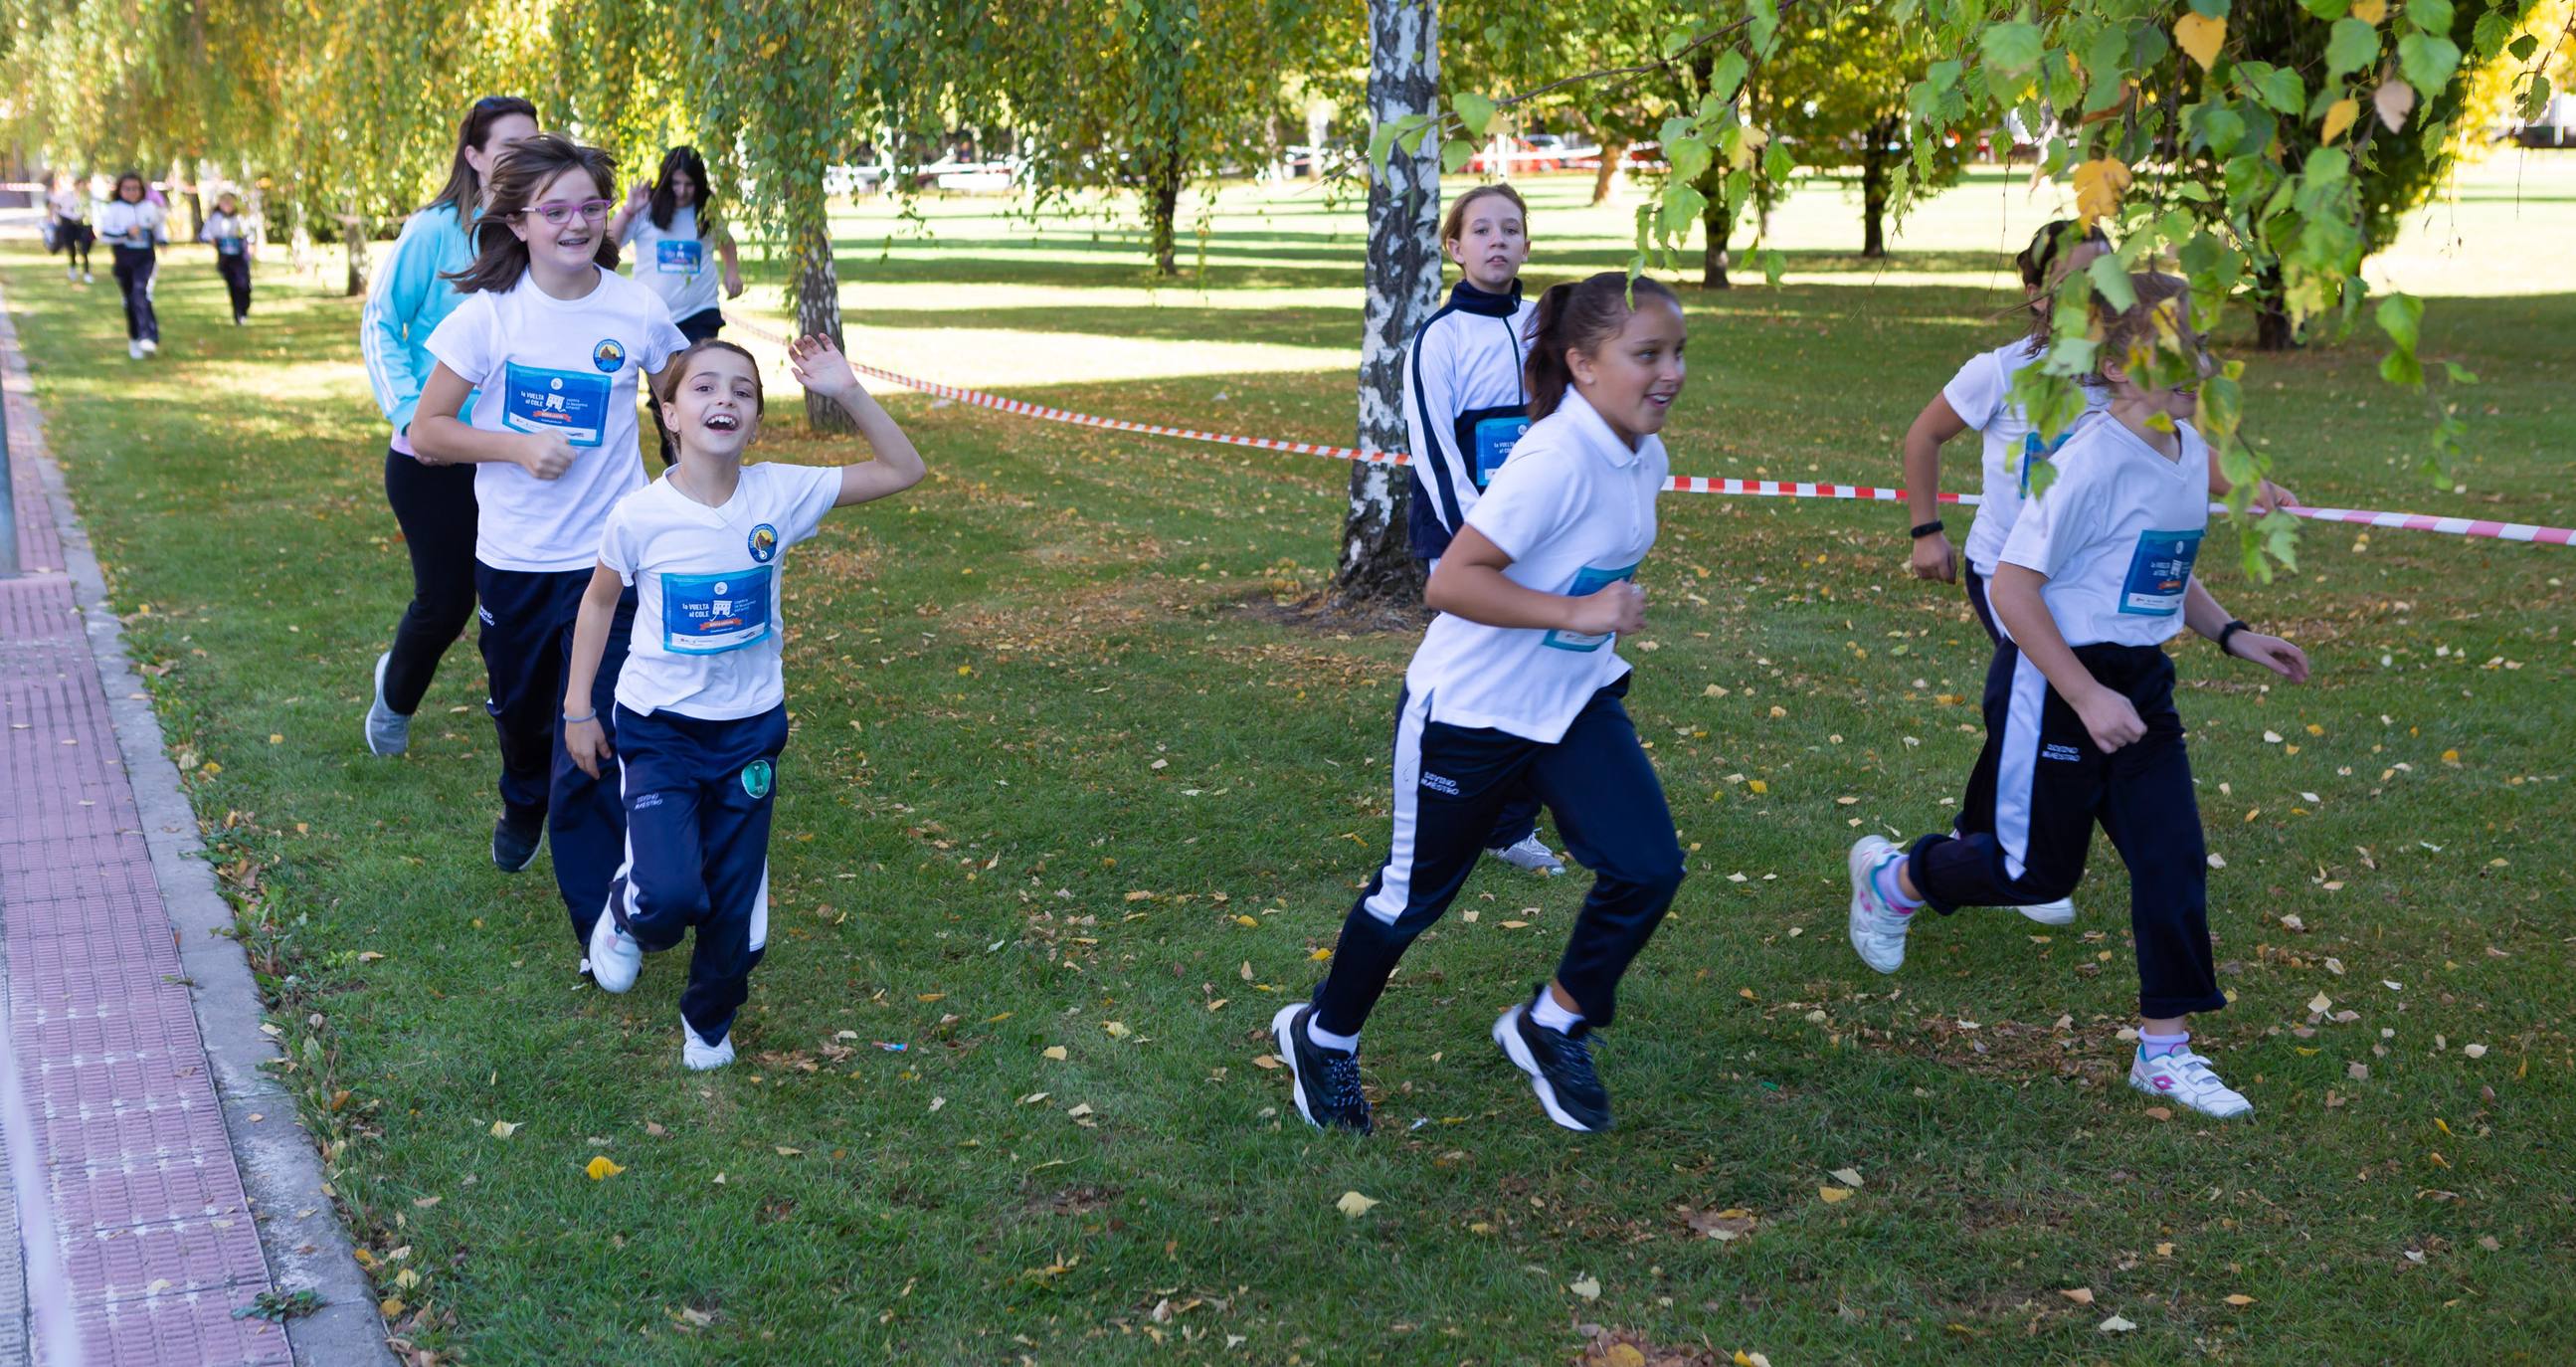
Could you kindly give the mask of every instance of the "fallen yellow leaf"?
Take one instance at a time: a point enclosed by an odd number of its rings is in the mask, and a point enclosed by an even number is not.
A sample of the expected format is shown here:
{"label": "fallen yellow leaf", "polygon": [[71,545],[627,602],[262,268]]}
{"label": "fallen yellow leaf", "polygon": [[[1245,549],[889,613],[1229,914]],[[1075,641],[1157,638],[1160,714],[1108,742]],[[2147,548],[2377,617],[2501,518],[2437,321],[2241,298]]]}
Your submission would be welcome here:
{"label": "fallen yellow leaf", "polygon": [[1345,1192],[1336,1202],[1336,1209],[1347,1217],[1356,1218],[1369,1212],[1372,1208],[1380,1203],[1377,1199],[1366,1196],[1354,1190]]}
{"label": "fallen yellow leaf", "polygon": [[1820,1187],[1817,1192],[1821,1200],[1829,1204],[1839,1203],[1847,1200],[1854,1194],[1850,1189],[1839,1187]]}
{"label": "fallen yellow leaf", "polygon": [[625,1170],[622,1166],[615,1163],[605,1155],[596,1155],[584,1168],[585,1173],[594,1181],[602,1181]]}

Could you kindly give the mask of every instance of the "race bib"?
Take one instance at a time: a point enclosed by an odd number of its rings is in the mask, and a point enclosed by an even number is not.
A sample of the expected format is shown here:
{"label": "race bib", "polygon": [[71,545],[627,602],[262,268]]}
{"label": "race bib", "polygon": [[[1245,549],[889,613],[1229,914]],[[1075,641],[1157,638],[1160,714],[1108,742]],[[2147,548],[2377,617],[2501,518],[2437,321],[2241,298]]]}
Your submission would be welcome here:
{"label": "race bib", "polygon": [[242,254],[244,249],[244,238],[240,236],[219,236],[214,240],[220,255],[237,256]]}
{"label": "race bib", "polygon": [[1494,472],[1507,462],[1518,441],[1531,425],[1526,415],[1486,417],[1476,422],[1473,431],[1473,468],[1475,481],[1479,489],[1487,488]]}
{"label": "race bib", "polygon": [[[1626,567],[1611,569],[1587,567],[1580,571],[1567,593],[1568,597],[1582,598],[1597,592],[1610,584],[1633,579],[1638,566],[1632,564]],[[1614,638],[1612,633],[1593,634],[1579,633],[1559,629],[1547,631],[1541,644],[1549,648],[1580,652],[1595,652]]]}
{"label": "race bib", "polygon": [[670,573],[661,574],[665,649],[674,654],[713,654],[739,649],[767,638],[772,627],[770,614],[773,567],[761,566],[720,574],[687,575]]}
{"label": "race bib", "polygon": [[2191,576],[2204,531],[2197,529],[2186,531],[2149,531],[2141,534],[2124,582],[2119,612],[2132,615],[2171,616],[2179,611]]}
{"label": "race bib", "polygon": [[612,383],[608,375],[549,370],[509,363],[505,372],[503,423],[510,430],[529,433],[546,432],[559,433],[573,446],[596,447],[602,444],[610,410]]}
{"label": "race bib", "polygon": [[695,239],[663,239],[657,242],[656,260],[659,273],[668,274],[695,275],[702,269],[703,247],[701,242]]}

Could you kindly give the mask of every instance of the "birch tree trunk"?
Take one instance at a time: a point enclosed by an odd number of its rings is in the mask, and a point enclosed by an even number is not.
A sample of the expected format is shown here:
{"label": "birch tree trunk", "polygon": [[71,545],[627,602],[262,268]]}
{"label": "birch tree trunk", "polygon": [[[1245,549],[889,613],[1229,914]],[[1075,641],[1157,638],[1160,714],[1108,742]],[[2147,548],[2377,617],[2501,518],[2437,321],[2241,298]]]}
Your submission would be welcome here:
{"label": "birch tree trunk", "polygon": [[[836,264],[828,226],[827,205],[818,169],[809,175],[799,177],[789,190],[785,222],[794,277],[790,286],[798,336],[821,335],[844,347],[842,318],[838,303]],[[856,424],[837,402],[808,393],[805,402],[809,428],[821,432],[846,433],[856,431]]]}
{"label": "birch tree trunk", "polygon": [[[1357,388],[1359,445],[1373,450],[1403,449],[1408,440],[1402,405],[1404,360],[1417,328],[1437,307],[1441,270],[1436,227],[1440,204],[1439,139],[1431,136],[1410,156],[1397,147],[1369,172],[1365,324]],[[1409,606],[1419,602],[1423,573],[1411,553],[1406,536],[1407,478],[1398,466],[1354,464],[1332,597],[1338,606]],[[1437,0],[1369,0],[1372,64],[1368,84],[1369,111],[1374,125],[1433,112],[1437,95]]]}

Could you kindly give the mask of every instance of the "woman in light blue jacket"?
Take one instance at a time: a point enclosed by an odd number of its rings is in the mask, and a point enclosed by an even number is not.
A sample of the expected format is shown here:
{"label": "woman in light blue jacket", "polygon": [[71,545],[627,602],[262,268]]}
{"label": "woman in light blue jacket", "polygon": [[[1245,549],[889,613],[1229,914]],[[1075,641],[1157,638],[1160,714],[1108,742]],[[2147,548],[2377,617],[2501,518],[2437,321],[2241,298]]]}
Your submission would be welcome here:
{"label": "woman in light blue jacket", "polygon": [[407,430],[434,362],[425,348],[432,330],[463,298],[443,274],[466,267],[476,255],[473,227],[482,207],[485,177],[506,146],[539,131],[534,105],[517,96],[487,96],[472,105],[461,123],[451,173],[436,198],[407,219],[361,316],[361,349],[372,390],[392,430],[384,474],[387,497],[405,538],[414,577],[414,596],[375,666],[373,698],[364,723],[365,743],[376,756],[395,756],[407,749],[410,718],[426,693],[445,649],[459,638],[475,607],[474,553],[477,517],[473,466],[442,464],[414,452]]}

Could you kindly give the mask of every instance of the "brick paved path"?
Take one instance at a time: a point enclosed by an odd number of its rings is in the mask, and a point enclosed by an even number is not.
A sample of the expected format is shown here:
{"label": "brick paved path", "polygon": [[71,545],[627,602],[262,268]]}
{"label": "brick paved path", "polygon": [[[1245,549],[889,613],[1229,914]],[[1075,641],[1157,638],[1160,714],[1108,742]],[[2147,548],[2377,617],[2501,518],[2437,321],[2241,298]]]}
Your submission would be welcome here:
{"label": "brick paved path", "polygon": [[[0,1094],[0,1127],[17,1171],[33,1180],[16,1188],[8,1221],[32,1249],[11,1238],[8,1253],[30,1255],[0,1276],[0,1361],[61,1362],[229,1367],[290,1363],[289,1343],[276,1325],[231,1314],[273,1284],[231,1148],[169,917],[166,913],[49,502],[28,447],[40,428],[19,393],[7,397],[22,577],[0,580],[0,954],[5,954],[6,1034],[21,1105]],[[46,1307],[66,1302],[77,1340],[75,1357],[47,1338]]]}

